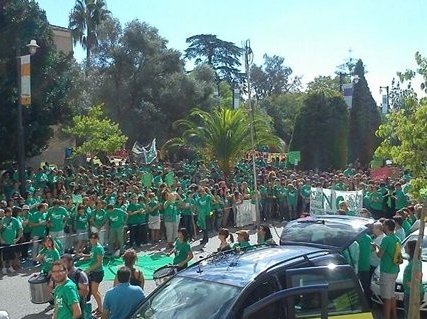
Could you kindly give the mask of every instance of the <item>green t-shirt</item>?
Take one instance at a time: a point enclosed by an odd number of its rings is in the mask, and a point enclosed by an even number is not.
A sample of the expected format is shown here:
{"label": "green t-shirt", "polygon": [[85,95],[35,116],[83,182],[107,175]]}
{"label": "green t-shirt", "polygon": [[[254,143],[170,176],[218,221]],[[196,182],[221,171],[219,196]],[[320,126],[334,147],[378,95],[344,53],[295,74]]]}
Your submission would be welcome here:
{"label": "green t-shirt", "polygon": [[359,245],[359,251],[360,249],[358,264],[358,271],[369,271],[370,267],[370,260],[372,249],[372,244],[371,246],[372,239],[369,235],[365,234],[364,234],[356,241]]}
{"label": "green t-shirt", "polygon": [[[143,205],[138,203],[130,203],[127,207],[128,216],[127,223],[129,225],[137,225],[139,224],[146,223],[146,214],[145,214],[143,209]],[[133,215],[132,215],[128,212],[134,212],[136,211],[142,211],[138,213]]]}
{"label": "green t-shirt", "polygon": [[384,253],[381,258],[380,265],[380,271],[386,273],[393,274],[397,274],[399,271],[399,266],[393,262],[397,247],[397,244],[400,248],[400,240],[393,233],[384,237],[381,243],[380,247]]}
{"label": "green t-shirt", "polygon": [[99,209],[101,210],[94,210],[92,211],[92,215],[91,217],[93,221],[93,225],[98,228],[101,228],[105,223],[107,219],[107,214],[105,210],[103,209]]}
{"label": "green t-shirt", "polygon": [[159,203],[156,198],[152,198],[147,204],[150,209],[150,211],[149,215],[152,216],[158,216],[160,215],[159,210],[158,208],[151,211],[154,207],[157,207]]}
{"label": "green t-shirt", "polygon": [[401,190],[396,190],[396,210],[399,210],[409,205],[409,199],[407,195]]}
{"label": "green t-shirt", "polygon": [[370,207],[375,210],[377,210],[379,211],[383,209],[383,197],[380,191],[379,190],[371,193],[370,196],[369,200],[370,202]]}
{"label": "green t-shirt", "polygon": [[[414,265],[414,261],[412,258],[408,263],[404,270],[403,277],[403,282],[404,294],[409,296],[410,292],[410,284],[412,277],[412,270]],[[420,280],[420,296],[422,297],[424,293],[423,289],[422,280]],[[421,261],[418,261],[417,266],[417,270],[419,270],[419,272],[422,272],[422,266]]]}
{"label": "green t-shirt", "polygon": [[46,217],[46,213],[38,211],[34,211],[36,212],[30,213],[29,220],[30,223],[41,223],[41,225],[35,226],[30,226],[31,228],[31,236],[45,237],[46,225],[45,226]]}
{"label": "green t-shirt", "polygon": [[[97,263],[97,258],[100,256],[104,257],[104,249],[100,243],[96,243],[98,244],[94,246],[92,246],[90,253],[89,267],[91,267]],[[100,267],[91,270],[94,271],[100,271],[103,269],[102,262],[100,266]]]}
{"label": "green t-shirt", "polygon": [[247,241],[242,241],[244,242],[238,242],[234,244],[232,248],[235,249],[239,249],[249,247],[252,245]]}
{"label": "green t-shirt", "polygon": [[189,196],[183,195],[181,196],[182,200],[180,203],[180,211],[182,215],[191,215],[192,213],[192,199],[189,198]]}
{"label": "green t-shirt", "polygon": [[87,213],[83,211],[83,213],[77,213],[75,217],[75,220],[76,230],[87,230],[89,225],[89,216]]}
{"label": "green t-shirt", "polygon": [[56,208],[54,207],[50,208],[47,214],[47,219],[50,223],[50,228],[49,226],[50,231],[56,232],[61,231],[64,229],[65,219],[68,218],[68,213],[67,211],[64,207],[60,206]]}
{"label": "green t-shirt", "polygon": [[178,213],[177,204],[175,201],[165,201],[164,206],[163,204],[164,210],[163,212],[164,216],[164,222],[177,222],[178,220],[177,215],[178,217]]}
{"label": "green t-shirt", "polygon": [[68,319],[73,318],[72,305],[79,303],[79,298],[78,291],[77,287],[71,279],[67,278],[64,284],[56,286],[54,292],[54,296],[55,306],[57,310],[57,314],[56,319]]}
{"label": "green t-shirt", "polygon": [[56,248],[52,249],[48,249],[44,248],[40,251],[40,255],[44,256],[43,257],[43,260],[41,264],[41,272],[45,273],[46,274],[50,272],[51,271],[53,262],[58,260],[60,259],[60,255],[57,249]]}
{"label": "green t-shirt", "polygon": [[118,208],[114,208],[111,212],[108,212],[108,218],[110,223],[110,227],[114,229],[121,228],[125,226],[125,224],[127,217],[127,213],[123,210]]}
{"label": "green t-shirt", "polygon": [[176,265],[177,265],[187,259],[189,252],[191,252],[191,248],[188,242],[181,242],[177,239],[174,244],[175,256],[173,260],[173,264]]}
{"label": "green t-shirt", "polygon": [[288,204],[292,206],[296,206],[298,197],[298,191],[294,190],[288,190],[287,197]]}
{"label": "green t-shirt", "polygon": [[1,237],[2,237],[5,244],[10,245],[15,244],[15,240],[22,229],[21,223],[14,217],[6,217],[1,220]]}
{"label": "green t-shirt", "polygon": [[301,188],[300,192],[302,197],[308,199],[310,198],[311,194],[311,186],[308,184],[304,184]]}

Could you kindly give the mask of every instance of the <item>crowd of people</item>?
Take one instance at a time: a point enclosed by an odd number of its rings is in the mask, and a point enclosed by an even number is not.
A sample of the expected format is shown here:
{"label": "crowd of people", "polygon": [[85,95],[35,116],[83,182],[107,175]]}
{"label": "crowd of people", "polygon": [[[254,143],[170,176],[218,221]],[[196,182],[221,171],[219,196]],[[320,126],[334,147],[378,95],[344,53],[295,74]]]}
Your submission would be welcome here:
{"label": "crowd of people", "polygon": [[[401,240],[407,234],[408,225],[412,218],[408,193],[410,177],[409,172],[402,172],[397,179],[373,180],[368,171],[350,165],[343,171],[322,172],[313,170],[301,171],[286,168],[285,163],[280,161],[267,162],[262,156],[256,160],[256,173],[258,192],[254,192],[251,161],[240,161],[231,177],[225,178],[215,164],[200,162],[158,163],[146,165],[124,162],[120,165],[91,165],[80,167],[67,166],[61,169],[47,164],[35,171],[29,168],[25,172],[26,185],[20,185],[16,165],[2,173],[0,181],[0,206],[1,262],[3,275],[19,270],[22,260],[29,260],[36,265],[41,263],[41,271],[48,273],[56,280],[61,269],[68,269],[69,265],[58,264],[60,254],[67,253],[90,258],[92,263],[87,271],[90,277],[91,292],[97,303],[96,315],[102,315],[104,307],[97,288],[102,280],[102,259],[105,254],[123,255],[126,248],[143,249],[147,245],[164,242],[171,253],[175,254],[174,264],[181,269],[186,267],[192,256],[189,242],[197,240],[201,232],[200,245],[208,243],[209,232],[217,232],[221,243],[219,251],[231,248],[243,248],[249,244],[249,234],[244,231],[237,231],[237,243],[229,242],[232,237],[228,229],[236,225],[237,206],[245,200],[250,200],[253,205],[257,204],[263,221],[280,220],[292,220],[310,211],[311,187],[320,187],[338,190],[363,190],[363,216],[379,218],[392,218],[397,226],[396,234]],[[258,243],[272,243],[272,237],[268,226],[260,225],[258,231]],[[122,283],[130,270],[129,281],[141,283],[141,279],[129,263],[118,282]],[[339,213],[346,213],[346,202],[341,202]]]}

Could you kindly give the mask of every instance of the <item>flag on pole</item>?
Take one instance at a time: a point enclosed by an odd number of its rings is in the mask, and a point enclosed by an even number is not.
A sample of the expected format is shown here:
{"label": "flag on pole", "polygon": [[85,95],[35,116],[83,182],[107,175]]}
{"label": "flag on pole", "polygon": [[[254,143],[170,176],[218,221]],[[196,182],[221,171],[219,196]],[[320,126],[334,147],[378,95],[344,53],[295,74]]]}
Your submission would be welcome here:
{"label": "flag on pole", "polygon": [[20,56],[20,74],[21,84],[20,82],[21,90],[21,94],[20,99],[21,105],[26,106],[30,105],[31,103],[31,92],[30,65],[30,55],[23,55],[25,56]]}
{"label": "flag on pole", "polygon": [[154,138],[150,145],[147,145],[147,147],[142,147],[143,152],[144,154],[145,162],[146,164],[150,164],[157,158],[156,139]]}

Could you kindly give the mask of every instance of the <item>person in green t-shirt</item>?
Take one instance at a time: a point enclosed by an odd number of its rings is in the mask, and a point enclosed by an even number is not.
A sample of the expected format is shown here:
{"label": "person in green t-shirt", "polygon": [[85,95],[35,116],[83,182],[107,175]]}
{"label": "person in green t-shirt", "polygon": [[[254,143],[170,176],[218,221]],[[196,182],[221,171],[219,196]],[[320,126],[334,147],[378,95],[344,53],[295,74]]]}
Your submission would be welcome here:
{"label": "person in green t-shirt", "polygon": [[237,232],[236,230],[237,238],[237,243],[234,244],[232,248],[235,249],[240,250],[238,249],[246,248],[251,246],[249,240],[249,235],[248,231],[244,230],[238,230]]}
{"label": "person in green t-shirt", "polygon": [[383,300],[383,319],[397,318],[396,302],[395,295],[395,286],[397,277],[399,270],[399,262],[401,251],[400,241],[399,240],[394,233],[395,229],[395,223],[393,219],[388,219],[383,222],[384,230],[386,235],[383,239],[380,246],[375,246],[376,252],[380,260],[380,293]]}
{"label": "person in green t-shirt", "polygon": [[109,249],[112,253],[119,249],[120,254],[124,253],[123,252],[124,240],[124,229],[126,225],[127,219],[127,213],[123,210],[119,208],[114,208],[114,205],[108,204],[106,208],[107,212],[107,215],[109,223]]}
{"label": "person in green t-shirt", "polygon": [[37,206],[37,211],[30,213],[29,218],[29,225],[31,229],[31,236],[33,244],[32,245],[32,259],[35,264],[36,258],[39,252],[39,244],[41,239],[45,236],[46,232],[46,218],[47,204],[42,203]]}
{"label": "person in green t-shirt", "polygon": [[166,200],[163,205],[163,209],[164,223],[166,231],[166,235],[167,245],[172,248],[174,240],[178,237],[178,229],[179,223],[177,201],[177,194],[168,192],[166,195]]}
{"label": "person in green t-shirt", "polygon": [[48,222],[49,233],[53,239],[57,239],[61,241],[63,247],[65,243],[64,229],[66,221],[69,217],[67,210],[64,207],[60,206],[60,200],[56,199],[53,202],[53,207],[50,208],[47,213],[46,219]]}
{"label": "person in green t-shirt", "polygon": [[419,292],[420,300],[423,301],[424,293],[422,279],[423,274],[422,273],[422,261],[414,261],[413,259],[416,247],[416,240],[409,240],[405,246],[405,252],[409,255],[409,260],[404,270],[403,277],[404,300],[404,304],[405,318],[410,318],[408,317],[410,294],[410,288],[413,272],[413,268],[416,267],[416,280],[419,280]]}
{"label": "person in green t-shirt", "polygon": [[101,295],[99,291],[99,285],[102,281],[104,277],[103,262],[103,258],[105,253],[103,248],[99,241],[99,233],[91,233],[89,237],[91,246],[90,254],[79,254],[79,256],[89,258],[89,266],[85,271],[88,275],[90,279],[90,290],[95,299],[97,304],[97,308],[95,311],[95,316],[102,313],[102,302]]}
{"label": "person in green t-shirt", "polygon": [[[367,296],[371,294],[370,291],[370,267],[370,261],[372,249],[372,238],[366,233],[362,235],[356,240],[359,246],[358,272],[357,274],[360,280],[362,287],[364,291]],[[370,298],[367,299],[370,300]]]}
{"label": "person in green t-shirt", "polygon": [[184,227],[178,230],[178,236],[174,243],[174,248],[169,254],[175,253],[173,261],[173,265],[177,266],[178,271],[183,269],[187,267],[189,261],[193,258],[193,254],[190,246],[188,242],[189,236],[187,231]]}
{"label": "person in green t-shirt", "polygon": [[54,300],[55,306],[54,310],[53,319],[76,319],[81,317],[82,311],[80,307],[79,298],[77,287],[72,280],[67,277],[68,271],[66,267],[62,261],[55,261],[52,266],[52,277],[56,283],[56,287],[54,291]]}
{"label": "person in green t-shirt", "polygon": [[208,243],[208,231],[206,222],[209,215],[212,210],[211,208],[212,198],[210,194],[207,194],[207,189],[200,186],[199,189],[199,196],[194,198],[194,207],[197,214],[197,224],[199,228],[203,231],[203,238],[200,243],[201,245]]}
{"label": "person in green t-shirt", "polygon": [[160,239],[160,229],[161,223],[159,209],[161,205],[160,204],[154,192],[148,189],[145,193],[146,211],[149,215],[148,216],[148,229],[150,230],[151,240],[153,244],[158,243]]}
{"label": "person in green t-shirt", "polygon": [[81,252],[87,242],[88,238],[89,222],[89,217],[86,212],[85,210],[85,206],[81,204],[80,203],[77,207],[77,213],[75,214],[74,221],[74,228],[76,231],[76,240],[75,251],[77,252]]}
{"label": "person in green t-shirt", "polygon": [[0,238],[3,243],[3,263],[4,261],[2,272],[3,270],[3,274],[7,274],[8,268],[10,272],[14,273],[15,271],[12,265],[12,263],[15,258],[15,252],[16,250],[14,246],[19,240],[23,236],[22,227],[19,221],[14,217],[12,217],[12,211],[10,207],[6,207],[4,210],[5,217],[0,221]]}
{"label": "person in green t-shirt", "polygon": [[[132,194],[130,198],[130,202],[127,208],[128,219],[127,220],[127,224],[130,232],[129,237],[129,245],[139,247],[144,243],[145,245],[147,238],[147,234],[143,235],[142,229],[142,225],[145,221],[145,211],[143,205],[140,203],[138,203],[138,194]],[[145,240],[143,241],[143,236]]]}
{"label": "person in green t-shirt", "polygon": [[43,242],[43,247],[40,251],[38,256],[36,257],[37,261],[41,263],[41,272],[47,275],[51,275],[52,266],[54,262],[60,259],[60,255],[58,250],[55,247],[54,241],[50,235],[46,236]]}
{"label": "person in green t-shirt", "polygon": [[108,217],[107,212],[103,209],[104,205],[103,201],[98,199],[95,204],[95,208],[91,213],[90,223],[92,232],[97,232],[99,235],[100,240],[99,240],[101,245],[105,247],[106,245],[106,238],[108,238],[107,233],[106,225],[108,221]]}

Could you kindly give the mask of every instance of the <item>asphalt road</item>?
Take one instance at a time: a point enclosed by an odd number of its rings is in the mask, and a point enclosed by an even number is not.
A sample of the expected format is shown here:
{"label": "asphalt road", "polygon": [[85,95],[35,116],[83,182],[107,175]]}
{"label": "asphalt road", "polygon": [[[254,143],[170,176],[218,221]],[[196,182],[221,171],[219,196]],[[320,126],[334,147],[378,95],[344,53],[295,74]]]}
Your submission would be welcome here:
{"label": "asphalt road", "polygon": [[[32,273],[39,272],[35,269],[30,268],[23,271],[17,272],[16,274],[0,275],[0,310],[4,310],[8,312],[11,319],[46,319],[52,317],[52,310],[45,311],[48,304],[33,304],[30,300],[30,292],[28,280]],[[205,247],[198,246],[198,241],[192,243],[193,252],[195,256],[195,260],[206,256],[212,252],[216,251],[219,242],[216,236],[211,236],[208,243]],[[148,294],[154,290],[156,286],[153,280],[145,280],[145,293]],[[108,289],[112,287],[112,281],[103,281],[100,286],[100,290],[101,294],[105,294]],[[276,228],[277,234],[273,229],[272,231],[275,241],[278,242],[278,235],[281,231],[281,228]],[[375,306],[374,313],[376,318],[381,318],[379,308]],[[256,243],[256,235],[252,232],[250,238],[252,243]],[[164,247],[148,247],[151,251],[154,249],[164,249]],[[398,314],[400,318],[403,318],[402,314]],[[92,304],[94,302],[92,297]]]}

